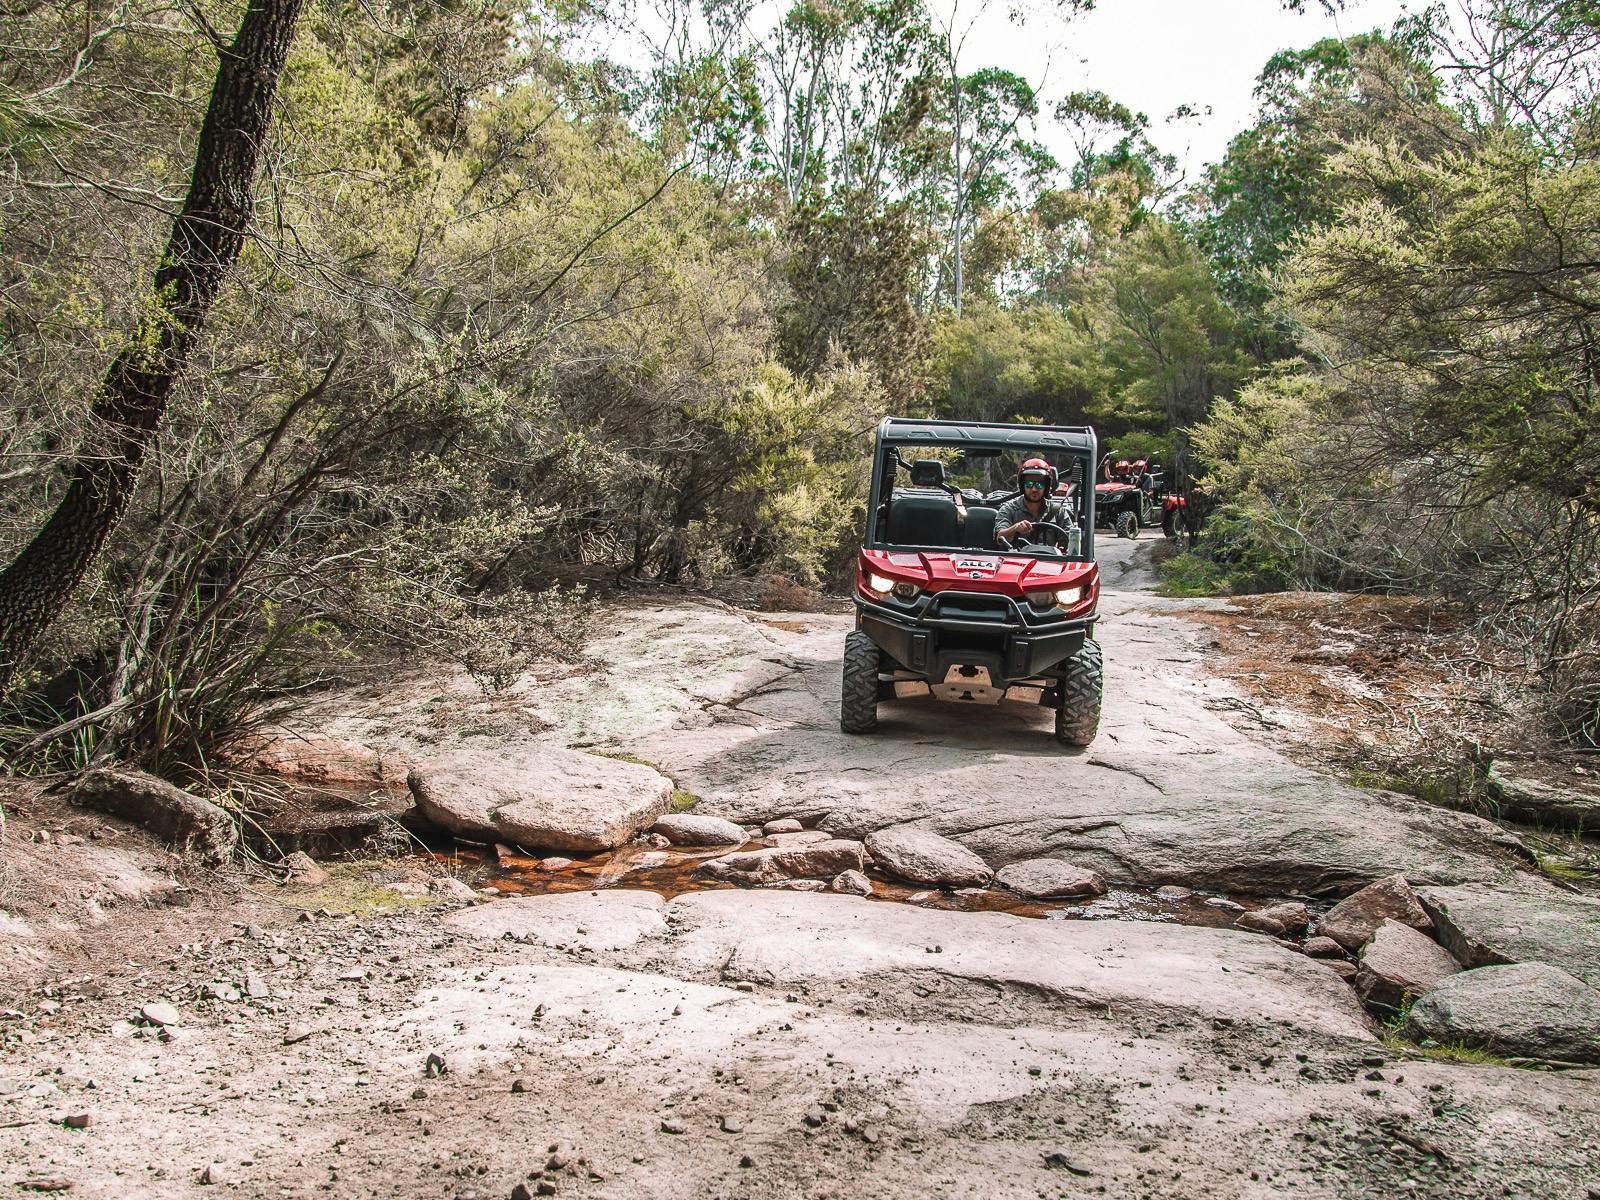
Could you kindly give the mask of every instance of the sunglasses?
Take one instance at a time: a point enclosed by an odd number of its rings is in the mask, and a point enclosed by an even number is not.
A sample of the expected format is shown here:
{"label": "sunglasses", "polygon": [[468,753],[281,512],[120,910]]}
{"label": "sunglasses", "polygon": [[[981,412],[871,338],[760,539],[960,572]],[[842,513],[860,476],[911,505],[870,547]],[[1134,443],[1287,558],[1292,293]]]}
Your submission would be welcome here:
{"label": "sunglasses", "polygon": [[1042,479],[1024,479],[1021,485],[1024,489],[1033,488],[1045,488],[1047,485],[1047,481]]}

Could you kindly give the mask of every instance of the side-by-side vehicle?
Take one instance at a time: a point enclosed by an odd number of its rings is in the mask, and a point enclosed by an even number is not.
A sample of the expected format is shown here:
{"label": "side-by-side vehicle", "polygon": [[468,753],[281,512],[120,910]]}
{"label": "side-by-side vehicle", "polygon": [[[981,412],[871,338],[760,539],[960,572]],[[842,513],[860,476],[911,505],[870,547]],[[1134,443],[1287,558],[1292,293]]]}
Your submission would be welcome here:
{"label": "side-by-side vehicle", "polygon": [[[1007,701],[1041,704],[1054,710],[1056,737],[1063,745],[1087,746],[1098,729],[1102,694],[1102,657],[1093,635],[1101,578],[1094,558],[1096,437],[1091,428],[885,419],[877,429],[865,540],[859,554],[855,595],[856,629],[846,636],[840,727],[853,734],[876,729],[879,703],[922,695],[953,704],[992,705]],[[1039,459],[1047,464],[1058,486],[1045,493],[1051,509],[1028,520],[1029,529],[1006,538],[1000,508],[1017,497],[1021,468]]]}

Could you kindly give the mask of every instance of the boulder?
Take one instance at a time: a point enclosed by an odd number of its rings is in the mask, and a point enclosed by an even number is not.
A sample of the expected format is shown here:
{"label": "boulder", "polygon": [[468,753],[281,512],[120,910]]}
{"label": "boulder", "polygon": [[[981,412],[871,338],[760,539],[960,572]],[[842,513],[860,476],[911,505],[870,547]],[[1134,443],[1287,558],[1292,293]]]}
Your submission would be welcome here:
{"label": "boulder", "polygon": [[1561,969],[1544,963],[1530,962],[1463,970],[1445,979],[1412,1006],[1404,1029],[1408,1036],[1418,1040],[1429,1037],[1443,1044],[1463,1044],[1511,1057],[1528,1057],[1600,1064],[1600,993]]}
{"label": "boulder", "polygon": [[1600,790],[1592,776],[1573,777],[1548,766],[1537,775],[1534,767],[1492,763],[1486,780],[1488,790],[1502,817],[1538,826],[1592,831],[1600,828]]}
{"label": "boulder", "polygon": [[319,866],[309,855],[302,851],[296,851],[287,855],[279,865],[287,874],[288,882],[307,887],[318,887],[327,882],[329,878],[328,872]]}
{"label": "boulder", "polygon": [[1337,942],[1348,951],[1355,952],[1370,939],[1385,919],[1393,919],[1418,930],[1432,929],[1432,922],[1403,875],[1391,875],[1378,880],[1344,899],[1319,921],[1319,932]]}
{"label": "boulder", "polygon": [[406,763],[397,756],[384,754],[371,748],[314,731],[292,729],[279,725],[269,725],[242,738],[229,754],[231,761],[251,771],[277,775],[313,783],[396,784],[405,775]]}
{"label": "boulder", "polygon": [[842,872],[831,881],[831,890],[838,893],[858,895],[863,897],[872,895],[874,890],[873,882],[861,871],[852,869]]}
{"label": "boulder", "polygon": [[792,818],[780,818],[766,821],[762,827],[763,834],[769,835],[779,833],[797,833],[802,831],[803,827],[798,819]]}
{"label": "boulder", "polygon": [[696,814],[671,814],[658,819],[652,827],[652,832],[665,836],[672,845],[708,846],[721,845],[740,846],[747,840],[743,829],[734,823],[718,817]]}
{"label": "boulder", "polygon": [[866,838],[866,848],[881,869],[899,878],[924,885],[959,887],[988,885],[994,875],[980,856],[957,843],[925,829],[903,826],[876,831]]}
{"label": "boulder", "polygon": [[998,885],[1026,898],[1034,899],[1065,898],[1103,895],[1107,889],[1105,881],[1098,873],[1055,859],[1028,859],[1005,866],[994,877]]}
{"label": "boulder", "polygon": [[100,768],[85,772],[72,787],[70,801],[136,823],[180,850],[214,864],[230,857],[237,842],[237,827],[228,811],[154,776],[131,770]]}
{"label": "boulder", "polygon": [[1447,951],[1430,937],[1398,921],[1386,919],[1362,951],[1355,981],[1356,990],[1366,1003],[1391,1009],[1400,1009],[1407,998],[1426,994],[1447,977],[1459,971],[1461,966]]}
{"label": "boulder", "polygon": [[845,871],[861,871],[864,865],[863,848],[860,842],[845,840],[831,840],[825,842],[798,846],[769,848],[732,854],[707,861],[698,869],[715,877],[752,885],[759,885],[804,878],[829,879]]}
{"label": "boulder", "polygon": [[1438,940],[1467,968],[1527,961],[1556,962],[1592,987],[1600,987],[1600,899],[1559,890],[1533,878],[1526,878],[1514,886],[1475,884],[1421,889],[1418,896],[1435,923]]}
{"label": "boulder", "polygon": [[673,782],[646,765],[563,749],[529,746],[513,749],[464,750],[414,767],[407,778],[419,811],[432,822],[463,838],[587,854],[620,846],[663,815],[673,793]]}

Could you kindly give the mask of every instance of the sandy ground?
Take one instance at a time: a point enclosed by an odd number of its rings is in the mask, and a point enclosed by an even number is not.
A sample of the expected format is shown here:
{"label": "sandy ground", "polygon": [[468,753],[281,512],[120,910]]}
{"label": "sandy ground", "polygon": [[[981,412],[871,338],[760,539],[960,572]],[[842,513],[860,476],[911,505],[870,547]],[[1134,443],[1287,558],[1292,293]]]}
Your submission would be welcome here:
{"label": "sandy ground", "polygon": [[[239,1196],[950,1197],[1600,1196],[1600,1071],[1543,1072],[1427,1059],[1387,1040],[1332,970],[1268,936],[1167,922],[1042,920],[792,892],[715,891],[671,899],[631,887],[469,904],[428,893],[419,867],[345,869],[316,889],[193,872],[127,830],[32,793],[12,794],[0,887],[1,1186],[96,1196]],[[1255,894],[1338,893],[1394,868],[1478,887],[1528,879],[1496,827],[1324,777],[1293,763],[1224,721],[1241,691],[1206,672],[1208,630],[1152,596],[1138,547],[1108,543],[1104,638],[1112,674],[1103,737],[1085,754],[1060,754],[1041,712],[954,715],[928,706],[889,711],[875,739],[845,739],[832,723],[843,616],[761,617],[713,606],[665,607],[596,651],[593,670],[535,681],[487,702],[438,679],[306,712],[312,726],[395,756],[421,758],[456,737],[526,738],[624,751],[661,765],[710,812],[746,819],[791,814],[842,833],[905,823],[938,829],[998,863],[1040,853],[1096,865],[1124,884],[1174,882]]]}

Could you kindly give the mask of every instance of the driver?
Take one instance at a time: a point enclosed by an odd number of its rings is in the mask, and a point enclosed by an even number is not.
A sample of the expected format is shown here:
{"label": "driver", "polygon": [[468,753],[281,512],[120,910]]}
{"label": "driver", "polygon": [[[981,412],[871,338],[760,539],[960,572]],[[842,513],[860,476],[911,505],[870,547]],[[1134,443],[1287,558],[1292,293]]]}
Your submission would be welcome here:
{"label": "driver", "polygon": [[[1017,478],[1020,495],[1008,501],[998,509],[996,519],[996,536],[1009,539],[1025,535],[1031,543],[1058,547],[1065,540],[1067,554],[1077,554],[1076,523],[1064,500],[1050,499],[1056,488],[1057,472],[1046,460],[1031,457],[1022,464]],[[1046,522],[1068,532],[1065,537],[1058,529],[1050,528],[1039,529],[1037,536],[1031,536],[1036,522]]]}

